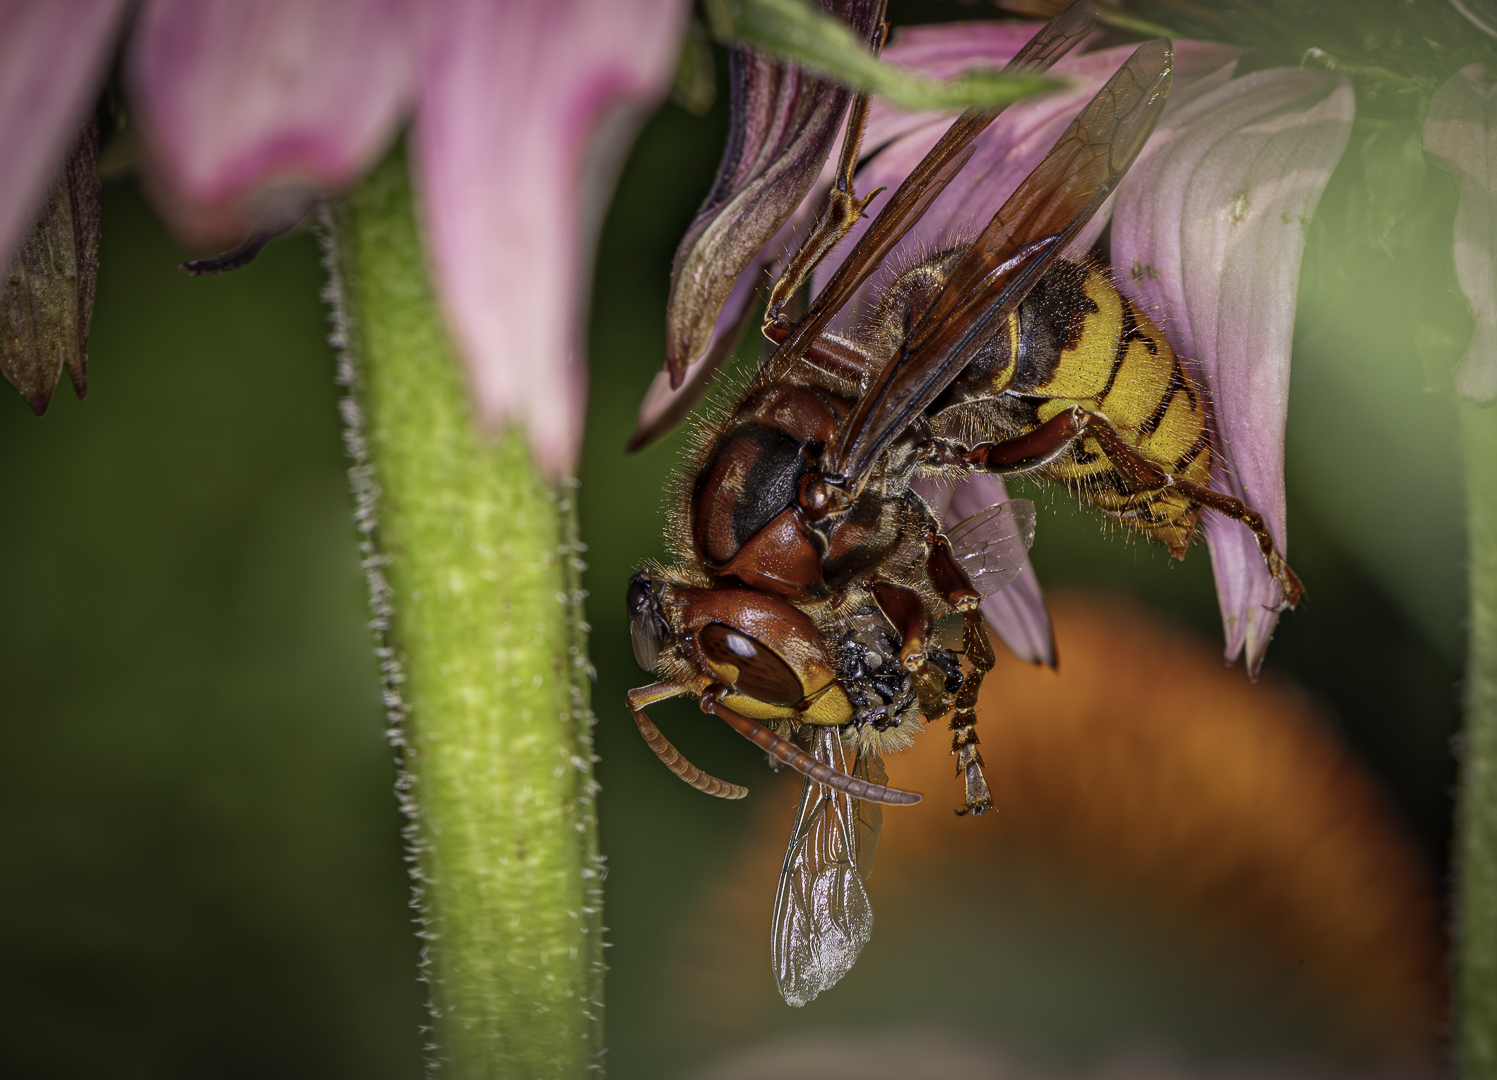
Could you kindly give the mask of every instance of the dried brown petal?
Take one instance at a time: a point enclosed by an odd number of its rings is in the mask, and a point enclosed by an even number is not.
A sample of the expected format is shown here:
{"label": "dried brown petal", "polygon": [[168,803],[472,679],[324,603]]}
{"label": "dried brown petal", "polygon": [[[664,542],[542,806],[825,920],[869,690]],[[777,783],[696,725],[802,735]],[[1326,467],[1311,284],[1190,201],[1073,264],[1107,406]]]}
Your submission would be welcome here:
{"label": "dried brown petal", "polygon": [[[687,367],[706,352],[719,314],[738,277],[788,219],[817,178],[835,142],[850,96],[848,91],[757,50],[737,46],[731,50],[732,128],[713,188],[679,246],[674,261],[667,314],[666,361],[673,386],[680,386]],[[824,5],[869,41],[884,7],[883,0],[824,0]]]}
{"label": "dried brown petal", "polygon": [[43,202],[38,217],[14,253],[5,285],[3,306],[0,310],[0,369],[40,417],[45,412],[64,367],[80,399],[86,394],[86,340],[94,302],[100,227],[100,192],[96,169],[98,146],[97,126],[91,119]]}

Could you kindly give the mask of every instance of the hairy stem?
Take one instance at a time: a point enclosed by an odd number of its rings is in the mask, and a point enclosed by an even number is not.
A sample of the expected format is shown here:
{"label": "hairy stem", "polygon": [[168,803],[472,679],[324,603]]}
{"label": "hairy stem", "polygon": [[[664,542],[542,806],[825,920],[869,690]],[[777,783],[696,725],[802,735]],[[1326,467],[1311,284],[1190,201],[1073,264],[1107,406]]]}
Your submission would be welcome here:
{"label": "hairy stem", "polygon": [[429,1061],[446,1075],[461,1077],[577,1077],[599,1068],[601,1050],[602,934],[585,633],[582,615],[573,482],[554,487],[537,474],[519,431],[489,441],[475,432],[463,380],[426,277],[403,152],[395,151],[365,182],[323,216],[341,376],[350,391],[343,408],[391,730],[402,764],[398,790],[407,815],[425,978],[430,985]]}
{"label": "hairy stem", "polygon": [[1458,1035],[1462,1076],[1469,1080],[1497,1078],[1497,408],[1480,409],[1463,403],[1467,493],[1470,590],[1469,656],[1466,683],[1466,713],[1458,826],[1459,871],[1457,905],[1458,945]]}

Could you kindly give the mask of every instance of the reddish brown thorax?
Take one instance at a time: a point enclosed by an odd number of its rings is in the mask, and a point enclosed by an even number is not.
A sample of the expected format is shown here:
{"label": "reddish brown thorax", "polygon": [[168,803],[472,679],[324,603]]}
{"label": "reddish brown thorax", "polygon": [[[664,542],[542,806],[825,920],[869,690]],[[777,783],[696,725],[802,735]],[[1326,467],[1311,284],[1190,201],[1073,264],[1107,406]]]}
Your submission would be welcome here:
{"label": "reddish brown thorax", "polygon": [[691,502],[691,529],[696,552],[714,576],[738,580],[747,586],[797,601],[826,596],[822,563],[823,544],[809,527],[799,499],[804,477],[813,476],[817,457],[851,407],[847,401],[827,391],[803,385],[775,384],[752,393],[740,406],[701,469]]}

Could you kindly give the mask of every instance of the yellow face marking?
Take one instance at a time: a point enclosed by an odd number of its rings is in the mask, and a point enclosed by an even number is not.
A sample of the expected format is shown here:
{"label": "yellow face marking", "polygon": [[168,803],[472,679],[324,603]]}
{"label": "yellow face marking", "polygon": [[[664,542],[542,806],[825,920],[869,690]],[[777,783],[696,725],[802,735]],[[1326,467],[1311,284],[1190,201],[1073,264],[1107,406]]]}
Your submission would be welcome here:
{"label": "yellow face marking", "polygon": [[853,719],[853,709],[852,704],[839,684],[833,684],[817,697],[799,718],[809,724],[836,726],[847,723]]}
{"label": "yellow face marking", "polygon": [[740,693],[732,693],[723,698],[723,704],[742,715],[761,721],[771,720],[795,719],[798,715],[794,708],[770,704]]}

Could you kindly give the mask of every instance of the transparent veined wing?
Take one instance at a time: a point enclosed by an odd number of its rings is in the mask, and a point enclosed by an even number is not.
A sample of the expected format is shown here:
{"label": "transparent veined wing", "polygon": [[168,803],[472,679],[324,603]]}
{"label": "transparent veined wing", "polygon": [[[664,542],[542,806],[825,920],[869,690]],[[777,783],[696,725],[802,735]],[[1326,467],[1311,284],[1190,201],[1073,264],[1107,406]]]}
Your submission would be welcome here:
{"label": "transparent veined wing", "polygon": [[[841,979],[851,968],[872,934],[873,912],[863,885],[877,851],[882,812],[878,804],[842,795],[806,777],[777,888],[772,933],[772,963],[779,988],[788,1005],[803,1006]],[[810,753],[830,766],[846,771],[846,753],[838,730],[821,726],[815,730]],[[876,784],[884,781],[882,763],[871,753],[861,754],[851,773]]]}
{"label": "transparent veined wing", "polygon": [[[853,800],[853,809],[855,824],[856,861],[862,881],[866,882],[872,872],[879,845],[882,823],[882,804],[869,800]],[[875,752],[868,750],[859,754],[855,763],[852,775],[873,784],[887,786],[888,780],[882,761]]]}
{"label": "transparent veined wing", "polygon": [[994,595],[1017,577],[1027,560],[1027,554],[1034,541],[1036,518],[1034,503],[1025,499],[1015,499],[988,507],[966,518],[945,534],[955,558],[982,598]]}

